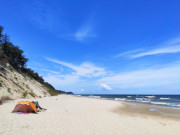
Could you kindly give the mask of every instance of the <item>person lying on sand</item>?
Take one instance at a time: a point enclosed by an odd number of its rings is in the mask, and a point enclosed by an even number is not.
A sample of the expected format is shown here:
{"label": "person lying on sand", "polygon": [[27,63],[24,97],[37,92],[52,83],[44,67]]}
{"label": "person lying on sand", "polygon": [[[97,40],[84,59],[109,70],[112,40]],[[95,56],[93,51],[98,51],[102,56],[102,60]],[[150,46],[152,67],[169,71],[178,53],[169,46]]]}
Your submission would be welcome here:
{"label": "person lying on sand", "polygon": [[40,107],[39,103],[37,102],[39,101],[32,101],[32,102],[36,108],[37,112],[43,111],[47,110],[47,109]]}

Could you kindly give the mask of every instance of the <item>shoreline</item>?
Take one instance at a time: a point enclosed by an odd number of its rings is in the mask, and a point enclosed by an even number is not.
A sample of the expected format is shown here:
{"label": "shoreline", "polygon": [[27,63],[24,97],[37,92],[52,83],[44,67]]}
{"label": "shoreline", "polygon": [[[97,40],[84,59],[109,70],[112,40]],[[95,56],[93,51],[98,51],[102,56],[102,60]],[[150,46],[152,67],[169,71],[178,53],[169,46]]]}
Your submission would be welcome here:
{"label": "shoreline", "polygon": [[120,102],[121,104],[121,106],[117,107],[111,111],[120,114],[125,114],[135,116],[140,116],[142,115],[148,117],[154,117],[165,118],[177,121],[180,121],[180,108],[176,108],[165,106],[154,104],[144,103],[138,102],[122,101],[110,99],[106,99],[93,97],[80,96],[76,96],[74,97],[79,97],[91,99],[108,100],[106,101]]}
{"label": "shoreline", "polygon": [[[179,102],[176,97],[175,98],[174,100],[173,98],[175,97],[171,97],[171,96],[180,96],[180,95],[138,95],[140,97],[137,97],[137,95],[130,95],[131,96],[125,95],[104,95],[99,94],[95,95],[78,95],[76,96],[90,97],[88,98],[103,99],[119,101],[123,101],[131,103],[144,104],[159,106],[176,109],[180,109],[180,104],[177,104],[178,101]],[[173,99],[172,102],[171,99]],[[178,97],[179,99],[180,97]],[[177,102],[175,101],[177,100]],[[165,96],[167,97],[164,97]]]}
{"label": "shoreline", "polygon": [[134,117],[135,116],[139,117],[140,116],[152,117],[156,117],[164,119],[169,119],[177,121],[180,121],[180,109],[165,107],[167,106],[161,106],[148,104],[136,103],[132,102],[122,101],[123,106],[122,107],[118,107],[112,111],[120,114],[125,114],[130,115]]}

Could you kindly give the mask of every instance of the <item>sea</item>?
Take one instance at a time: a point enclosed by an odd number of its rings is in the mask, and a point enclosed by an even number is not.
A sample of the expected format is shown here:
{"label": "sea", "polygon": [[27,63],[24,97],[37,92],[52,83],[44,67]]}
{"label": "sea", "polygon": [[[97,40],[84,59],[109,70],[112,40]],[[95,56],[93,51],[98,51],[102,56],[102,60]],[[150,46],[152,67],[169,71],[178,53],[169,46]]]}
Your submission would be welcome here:
{"label": "sea", "polygon": [[137,103],[148,104],[162,106],[178,109],[180,109],[180,95],[121,95],[117,94],[113,95],[101,94],[93,94],[95,95],[89,94],[82,94],[84,95],[80,95],[78,96],[83,96],[91,98],[95,98],[102,99],[111,100],[122,101],[133,102]]}

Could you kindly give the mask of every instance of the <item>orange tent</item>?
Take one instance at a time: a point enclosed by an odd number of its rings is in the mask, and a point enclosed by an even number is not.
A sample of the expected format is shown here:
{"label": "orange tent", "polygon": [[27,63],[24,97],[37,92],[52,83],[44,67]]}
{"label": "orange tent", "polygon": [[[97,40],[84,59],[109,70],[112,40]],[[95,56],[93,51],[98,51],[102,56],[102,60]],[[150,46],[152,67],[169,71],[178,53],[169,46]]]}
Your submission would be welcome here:
{"label": "orange tent", "polygon": [[37,111],[33,103],[32,103],[28,101],[21,101],[23,102],[18,102],[18,104],[17,104],[12,112],[18,112],[31,113],[37,113]]}

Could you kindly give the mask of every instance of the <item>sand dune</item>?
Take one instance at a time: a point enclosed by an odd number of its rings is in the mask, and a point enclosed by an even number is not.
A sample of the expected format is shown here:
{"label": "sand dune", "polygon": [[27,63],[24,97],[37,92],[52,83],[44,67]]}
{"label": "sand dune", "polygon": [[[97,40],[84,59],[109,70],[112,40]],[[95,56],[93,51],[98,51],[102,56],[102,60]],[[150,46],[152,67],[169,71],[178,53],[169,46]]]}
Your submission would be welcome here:
{"label": "sand dune", "polygon": [[95,99],[65,95],[61,95],[56,97],[48,97],[36,99],[42,107],[47,108],[47,111],[36,114],[15,114],[11,112],[18,101],[23,101],[21,100],[15,100],[4,104],[0,106],[0,135],[30,135],[34,134],[43,135],[179,135],[180,131],[180,121],[178,120],[169,119],[165,117],[161,118],[149,114],[137,115],[137,117],[128,113],[115,112],[114,110],[118,108],[120,109],[124,106],[122,102],[105,100]]}

